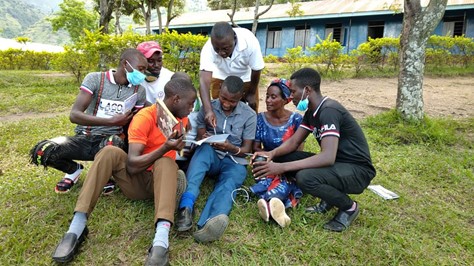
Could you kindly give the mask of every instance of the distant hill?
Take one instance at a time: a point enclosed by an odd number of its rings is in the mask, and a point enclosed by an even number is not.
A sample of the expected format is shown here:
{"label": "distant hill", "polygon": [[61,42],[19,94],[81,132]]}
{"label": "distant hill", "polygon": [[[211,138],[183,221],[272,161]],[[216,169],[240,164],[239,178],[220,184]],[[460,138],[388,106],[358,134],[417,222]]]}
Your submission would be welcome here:
{"label": "distant hill", "polygon": [[40,9],[44,12],[49,15],[58,10],[59,10],[59,4],[63,2],[63,0],[30,0],[26,2],[28,2],[32,5]]}
{"label": "distant hill", "polygon": [[19,36],[28,28],[43,18],[46,14],[42,11],[25,1],[21,0],[0,0],[0,23],[1,37],[12,38]]}
{"label": "distant hill", "polygon": [[34,42],[58,45],[62,45],[70,41],[69,34],[65,31],[61,31],[54,33],[50,24],[46,19],[46,18],[59,9],[59,4],[63,0],[0,0],[0,37],[12,39],[21,36],[28,37]]}
{"label": "distant hill", "polygon": [[[11,39],[18,37],[28,37],[33,42],[56,45],[63,45],[71,42],[68,32],[64,30],[53,32],[51,25],[46,19],[59,9],[59,5],[64,0],[0,0],[0,37]],[[188,11],[206,9],[206,0],[187,0]],[[122,16],[120,21],[123,29],[127,29],[131,25],[136,26],[130,17]],[[94,0],[83,0],[86,4],[86,8],[92,8],[94,5]],[[157,16],[155,10],[152,13],[152,25],[157,25]]]}

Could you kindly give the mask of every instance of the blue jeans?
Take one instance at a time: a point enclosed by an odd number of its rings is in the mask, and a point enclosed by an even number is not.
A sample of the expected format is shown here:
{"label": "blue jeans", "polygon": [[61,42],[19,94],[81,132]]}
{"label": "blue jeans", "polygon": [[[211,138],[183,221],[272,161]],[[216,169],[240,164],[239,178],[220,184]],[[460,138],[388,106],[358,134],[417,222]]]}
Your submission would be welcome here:
{"label": "blue jeans", "polygon": [[247,174],[246,166],[235,163],[230,157],[219,158],[217,154],[211,146],[207,144],[201,144],[196,150],[190,162],[187,172],[187,186],[186,193],[190,193],[197,198],[200,192],[200,187],[206,175],[215,176],[216,180],[214,188],[208,198],[197,224],[200,229],[209,219],[221,214],[229,215],[233,204],[232,197],[232,191],[240,187],[243,183]]}

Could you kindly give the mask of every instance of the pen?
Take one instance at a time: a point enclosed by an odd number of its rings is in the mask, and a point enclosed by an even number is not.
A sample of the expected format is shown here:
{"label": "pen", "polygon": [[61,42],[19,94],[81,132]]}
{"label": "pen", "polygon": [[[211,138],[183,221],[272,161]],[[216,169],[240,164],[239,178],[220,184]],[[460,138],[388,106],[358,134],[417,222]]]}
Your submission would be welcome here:
{"label": "pen", "polygon": [[214,132],[214,134],[217,135],[216,130],[215,126],[214,128],[213,126]]}

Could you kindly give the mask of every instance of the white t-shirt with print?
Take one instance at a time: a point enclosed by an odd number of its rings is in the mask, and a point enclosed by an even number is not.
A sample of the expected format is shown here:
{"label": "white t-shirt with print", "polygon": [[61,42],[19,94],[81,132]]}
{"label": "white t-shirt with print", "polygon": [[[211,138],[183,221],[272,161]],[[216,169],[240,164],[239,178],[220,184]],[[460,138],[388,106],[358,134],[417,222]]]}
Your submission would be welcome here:
{"label": "white t-shirt with print", "polygon": [[162,67],[158,79],[152,82],[143,81],[141,84],[146,90],[146,97],[147,101],[151,103],[155,103],[157,98],[161,100],[163,100],[165,95],[164,88],[166,84],[171,78],[174,73],[164,67]]}

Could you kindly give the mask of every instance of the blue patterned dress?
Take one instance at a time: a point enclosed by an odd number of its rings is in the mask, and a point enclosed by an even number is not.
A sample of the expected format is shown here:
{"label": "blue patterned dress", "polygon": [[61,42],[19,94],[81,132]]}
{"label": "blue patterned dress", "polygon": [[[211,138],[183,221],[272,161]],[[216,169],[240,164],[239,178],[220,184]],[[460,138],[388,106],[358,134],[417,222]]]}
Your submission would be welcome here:
{"label": "blue patterned dress", "polygon": [[[263,112],[257,115],[257,127],[255,141],[260,142],[265,151],[271,151],[279,146],[294,134],[301,123],[303,117],[299,113],[293,112],[285,125],[277,126],[273,126],[267,121]],[[279,198],[287,208],[296,206],[302,195],[301,190],[296,186],[295,182],[279,176],[267,176],[267,178],[260,180],[254,185],[249,188],[253,193],[267,201],[274,197]]]}
{"label": "blue patterned dress", "polygon": [[270,151],[278,147],[285,141],[291,137],[296,131],[302,121],[302,117],[299,113],[293,112],[285,125],[277,126],[273,126],[266,120],[264,112],[257,114],[257,125],[255,141],[262,143],[262,146],[265,151]]}

